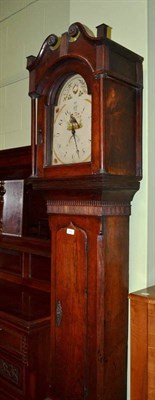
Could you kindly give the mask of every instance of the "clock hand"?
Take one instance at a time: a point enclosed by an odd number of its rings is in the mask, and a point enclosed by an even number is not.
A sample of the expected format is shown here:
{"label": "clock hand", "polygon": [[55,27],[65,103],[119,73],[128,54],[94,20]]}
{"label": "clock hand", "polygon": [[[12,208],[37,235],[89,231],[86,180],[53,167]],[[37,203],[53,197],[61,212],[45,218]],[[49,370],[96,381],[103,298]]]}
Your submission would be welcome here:
{"label": "clock hand", "polygon": [[79,158],[80,158],[79,154],[79,150],[77,144],[75,133],[76,133],[75,128],[75,127],[79,128],[79,125],[76,119],[73,114],[70,114],[70,119],[69,121],[71,125],[71,130],[73,139],[74,139],[76,150],[76,152]]}
{"label": "clock hand", "polygon": [[72,125],[72,131],[71,129],[72,133],[72,136],[74,140],[77,154],[80,159],[79,154],[79,149],[78,148],[76,139],[75,134],[76,132],[73,123]]}

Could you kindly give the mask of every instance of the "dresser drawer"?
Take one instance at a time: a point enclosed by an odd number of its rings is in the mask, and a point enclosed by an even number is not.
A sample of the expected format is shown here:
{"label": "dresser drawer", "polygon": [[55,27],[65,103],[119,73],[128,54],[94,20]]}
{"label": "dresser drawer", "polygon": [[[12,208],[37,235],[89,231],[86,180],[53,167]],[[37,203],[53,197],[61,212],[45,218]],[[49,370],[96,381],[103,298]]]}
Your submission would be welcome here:
{"label": "dresser drawer", "polygon": [[4,326],[0,324],[0,347],[9,351],[22,354],[22,349],[23,335]]}
{"label": "dresser drawer", "polygon": [[23,364],[19,361],[8,355],[0,352],[0,382],[1,390],[7,386],[7,388],[9,384],[10,389],[12,388],[11,392],[13,395],[14,390],[18,390],[21,395],[24,389],[23,382],[24,371],[24,367]]}

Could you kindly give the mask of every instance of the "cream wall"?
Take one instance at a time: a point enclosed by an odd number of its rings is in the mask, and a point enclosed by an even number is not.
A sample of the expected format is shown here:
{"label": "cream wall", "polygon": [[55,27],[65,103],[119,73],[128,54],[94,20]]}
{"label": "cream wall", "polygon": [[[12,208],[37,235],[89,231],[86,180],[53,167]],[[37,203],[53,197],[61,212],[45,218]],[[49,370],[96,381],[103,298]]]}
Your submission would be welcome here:
{"label": "cream wall", "polygon": [[148,138],[147,115],[147,78],[148,80],[147,66],[147,0],[78,0],[80,1],[72,0],[70,2],[70,22],[80,21],[90,27],[91,30],[96,31],[95,27],[103,22],[112,27],[112,39],[144,57],[144,85],[143,138],[143,152],[144,174],[144,178],[142,183],[140,192],[135,197],[133,201],[131,222],[130,223],[130,291],[136,290],[137,288],[141,288],[146,285],[147,269],[147,210],[147,174]]}
{"label": "cream wall", "polygon": [[[148,38],[147,29],[147,0],[95,0],[79,0],[78,2],[75,0],[71,0],[70,13],[70,22],[79,21],[87,25],[94,31],[94,27],[104,22],[112,27],[112,39],[144,57],[144,95],[143,118],[143,179],[140,190],[133,200],[132,211],[132,215],[130,219],[130,241],[129,264],[129,291],[133,291],[146,286],[147,282],[147,242],[148,210],[148,125],[147,121],[148,117],[148,109],[147,105],[148,97],[148,53],[147,42]],[[127,398],[130,399],[130,372],[128,375],[128,393]],[[128,364],[128,371],[130,371],[130,361]]]}
{"label": "cream wall", "polygon": [[[129,263],[129,292],[145,287],[147,283],[147,254],[148,200],[148,113],[148,49],[147,42],[148,38],[147,27],[147,0],[74,0],[70,0],[70,23],[77,21],[82,22],[95,32],[95,27],[103,22],[112,27],[112,39],[144,57],[144,95],[143,118],[143,179],[140,190],[133,200],[132,211],[132,215],[130,219],[130,240]],[[130,373],[128,379],[128,393],[127,398],[130,399]],[[130,362],[127,369],[130,370]]]}
{"label": "cream wall", "polygon": [[[130,237],[129,284],[130,292],[146,286],[147,278],[148,237],[151,237],[151,218],[148,212],[148,198],[151,205],[154,199],[150,191],[151,183],[148,179],[148,145],[150,149],[153,143],[149,135],[153,134],[153,130],[148,132],[148,36],[147,28],[148,6],[150,15],[153,7],[154,0],[37,0],[33,1],[29,0],[0,0],[0,148],[15,147],[30,144],[30,100],[27,95],[28,91],[28,73],[25,68],[26,64],[26,56],[31,54],[37,55],[41,45],[45,38],[51,33],[60,34],[68,29],[68,26],[73,22],[79,21],[83,23],[96,33],[95,25],[96,26],[104,22],[112,27],[112,39],[144,57],[144,96],[143,119],[143,164],[144,176],[140,190],[136,195],[133,201],[132,210],[132,215],[130,221]],[[149,251],[150,255],[155,252],[154,242],[150,242]],[[153,283],[153,279],[155,274],[151,273],[152,265],[149,270],[150,284]],[[152,165],[153,153],[151,158],[149,158],[149,166]],[[130,396],[128,392],[128,400]]]}
{"label": "cream wall", "polygon": [[45,39],[50,33],[54,33],[58,34],[64,31],[69,24],[69,0],[0,0],[0,149],[12,147],[16,147],[30,144],[30,100],[28,96],[28,72],[26,69],[26,57],[31,54],[35,55],[39,52],[41,45]]}
{"label": "cream wall", "polygon": [[149,0],[148,3],[148,58],[148,112],[148,125],[149,129],[148,142],[148,151],[149,155],[148,166],[148,210],[149,210],[148,215],[148,284],[151,285],[155,283],[155,205],[155,180],[154,176],[155,166],[155,94],[155,46],[154,42],[155,34],[155,0]]}

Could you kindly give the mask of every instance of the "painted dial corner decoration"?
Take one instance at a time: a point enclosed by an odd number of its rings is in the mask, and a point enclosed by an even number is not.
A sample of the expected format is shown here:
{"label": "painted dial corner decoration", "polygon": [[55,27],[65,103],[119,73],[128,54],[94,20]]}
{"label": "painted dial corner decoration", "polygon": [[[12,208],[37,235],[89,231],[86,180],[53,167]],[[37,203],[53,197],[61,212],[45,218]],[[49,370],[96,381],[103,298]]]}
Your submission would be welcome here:
{"label": "painted dial corner decoration", "polygon": [[52,152],[52,165],[70,164],[87,162],[91,162],[91,96],[88,92],[87,84],[81,75],[77,74],[67,80],[63,86],[60,92],[57,104],[54,108],[54,122],[53,129]]}

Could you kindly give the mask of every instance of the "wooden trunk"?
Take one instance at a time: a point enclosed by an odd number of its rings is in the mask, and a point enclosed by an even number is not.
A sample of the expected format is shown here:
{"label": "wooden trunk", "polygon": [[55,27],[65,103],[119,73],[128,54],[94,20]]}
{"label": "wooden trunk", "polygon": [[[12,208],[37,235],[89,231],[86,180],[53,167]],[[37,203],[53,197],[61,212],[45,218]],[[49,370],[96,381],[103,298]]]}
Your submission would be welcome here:
{"label": "wooden trunk", "polygon": [[93,204],[83,205],[83,209],[78,208],[78,201],[74,208],[68,204],[58,206],[50,201],[48,205],[49,218],[52,236],[52,240],[51,315],[51,341],[52,345],[51,362],[52,366],[51,377],[51,392],[60,400],[102,399],[111,400],[115,399],[122,400],[126,399],[127,321],[128,265],[128,215],[118,215],[118,209],[113,208],[113,214],[106,215],[107,207],[98,203],[94,208]]}

